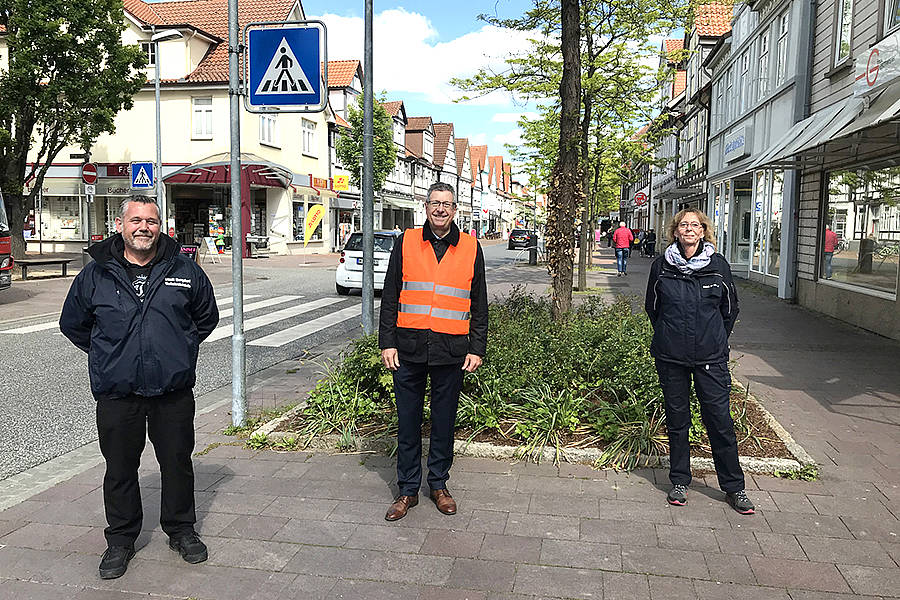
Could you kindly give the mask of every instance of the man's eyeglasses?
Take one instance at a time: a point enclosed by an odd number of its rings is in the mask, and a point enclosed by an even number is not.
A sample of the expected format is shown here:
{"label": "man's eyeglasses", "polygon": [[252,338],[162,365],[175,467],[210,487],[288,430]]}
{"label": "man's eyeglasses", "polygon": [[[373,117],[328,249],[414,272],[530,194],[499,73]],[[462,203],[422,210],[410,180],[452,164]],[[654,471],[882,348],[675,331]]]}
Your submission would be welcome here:
{"label": "man's eyeglasses", "polygon": [[456,207],[456,203],[451,201],[427,201],[426,204],[432,208],[437,209],[435,208],[442,207],[446,209],[451,209]]}
{"label": "man's eyeglasses", "polygon": [[699,222],[682,222],[678,224],[678,228],[683,230],[692,229],[699,230],[704,228],[703,224]]}

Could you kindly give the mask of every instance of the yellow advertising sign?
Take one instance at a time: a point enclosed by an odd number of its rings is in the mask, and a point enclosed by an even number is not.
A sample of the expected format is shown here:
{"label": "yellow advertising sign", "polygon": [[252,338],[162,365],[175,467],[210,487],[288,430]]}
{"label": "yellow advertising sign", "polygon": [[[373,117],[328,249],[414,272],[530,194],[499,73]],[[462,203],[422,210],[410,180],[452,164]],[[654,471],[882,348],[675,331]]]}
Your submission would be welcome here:
{"label": "yellow advertising sign", "polygon": [[349,175],[333,175],[333,191],[349,191]]}
{"label": "yellow advertising sign", "polygon": [[304,240],[304,247],[307,245],[311,237],[322,220],[324,216],[325,210],[323,204],[317,204],[310,207],[307,214],[306,220]]}

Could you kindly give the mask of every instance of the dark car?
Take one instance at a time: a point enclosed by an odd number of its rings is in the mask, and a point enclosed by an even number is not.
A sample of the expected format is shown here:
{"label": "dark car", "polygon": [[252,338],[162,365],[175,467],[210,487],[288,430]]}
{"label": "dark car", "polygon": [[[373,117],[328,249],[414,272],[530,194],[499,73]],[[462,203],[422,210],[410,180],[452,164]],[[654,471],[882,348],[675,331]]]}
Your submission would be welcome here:
{"label": "dark car", "polygon": [[535,231],[522,229],[513,229],[510,233],[508,241],[508,249],[511,250],[518,248],[527,248],[535,245],[537,241],[537,236]]}

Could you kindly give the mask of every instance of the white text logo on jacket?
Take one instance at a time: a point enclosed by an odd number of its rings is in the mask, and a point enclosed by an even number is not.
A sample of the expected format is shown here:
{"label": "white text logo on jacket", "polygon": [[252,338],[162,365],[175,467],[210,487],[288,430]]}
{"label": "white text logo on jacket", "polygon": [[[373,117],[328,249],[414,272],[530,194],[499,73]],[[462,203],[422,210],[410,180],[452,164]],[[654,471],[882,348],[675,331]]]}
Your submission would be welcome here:
{"label": "white text logo on jacket", "polygon": [[164,279],[164,283],[166,286],[187,288],[191,288],[192,280],[183,278],[171,277],[167,277]]}

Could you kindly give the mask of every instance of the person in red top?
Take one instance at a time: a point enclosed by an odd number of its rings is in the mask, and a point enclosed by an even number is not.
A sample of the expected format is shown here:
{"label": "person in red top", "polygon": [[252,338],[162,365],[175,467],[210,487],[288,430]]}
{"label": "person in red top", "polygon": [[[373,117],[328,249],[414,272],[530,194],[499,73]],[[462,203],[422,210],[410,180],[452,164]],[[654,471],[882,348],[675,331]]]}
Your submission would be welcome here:
{"label": "person in red top", "polygon": [[825,279],[832,279],[832,265],[833,255],[838,244],[838,235],[831,229],[829,225],[826,225],[824,240],[825,270]]}
{"label": "person in red top", "polygon": [[627,228],[624,221],[620,221],[619,226],[613,234],[613,241],[615,248],[617,263],[617,278],[627,274],[627,260],[631,245],[634,239],[634,236],[630,229]]}

